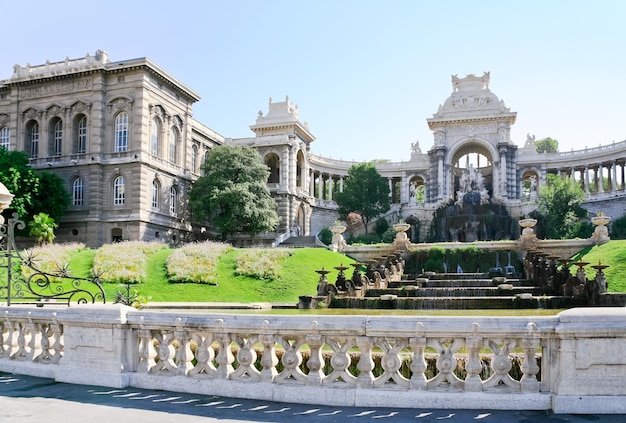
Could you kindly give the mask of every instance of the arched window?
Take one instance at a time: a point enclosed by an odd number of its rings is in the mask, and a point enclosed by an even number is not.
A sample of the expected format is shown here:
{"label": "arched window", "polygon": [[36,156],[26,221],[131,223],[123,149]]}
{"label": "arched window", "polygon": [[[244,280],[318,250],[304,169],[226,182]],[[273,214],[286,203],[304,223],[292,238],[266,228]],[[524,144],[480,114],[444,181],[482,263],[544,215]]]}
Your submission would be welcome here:
{"label": "arched window", "polygon": [[83,180],[79,177],[73,180],[72,187],[72,202],[73,206],[82,206],[84,199],[84,187]]}
{"label": "arched window", "polygon": [[128,114],[125,112],[121,112],[116,116],[115,121],[115,143],[114,152],[124,152],[128,150]]}
{"label": "arched window", "polygon": [[3,148],[8,151],[10,146],[10,131],[8,127],[4,127],[0,129],[0,147]]}
{"label": "arched window", "polygon": [[113,205],[124,205],[125,201],[125,184],[124,177],[120,175],[115,178],[113,184]]}
{"label": "arched window", "polygon": [[265,160],[265,164],[270,168],[270,174],[268,178],[268,183],[273,183],[275,184],[280,182],[280,161],[278,155],[274,154],[275,153],[271,153],[266,156]]}
{"label": "arched window", "polygon": [[297,161],[296,166],[297,164],[296,173],[296,186],[300,188],[304,188],[304,165],[305,167],[304,155],[302,151],[300,150],[297,154]]}
{"label": "arched window", "polygon": [[86,153],[87,137],[87,119],[83,114],[77,118],[75,137],[75,142],[73,151],[77,154],[82,154]]}
{"label": "arched window", "polygon": [[160,123],[156,118],[151,119],[150,136],[150,153],[154,156],[159,156],[160,132]]}
{"label": "arched window", "polygon": [[39,142],[39,127],[38,122],[32,121],[27,125],[26,136],[26,147],[29,158],[38,158]]}
{"label": "arched window", "polygon": [[159,207],[159,199],[160,185],[157,179],[154,179],[152,183],[152,184],[151,205],[153,209],[158,209]]}
{"label": "arched window", "polygon": [[170,213],[172,214],[176,214],[177,212],[177,194],[178,196],[177,188],[173,185],[170,189]]}
{"label": "arched window", "polygon": [[177,152],[178,136],[178,132],[175,128],[171,128],[169,132],[168,139],[168,161],[171,163],[177,164]]}
{"label": "arched window", "polygon": [[50,131],[49,154],[53,157],[57,157],[62,155],[63,124],[62,119],[57,118],[50,121]]}
{"label": "arched window", "polygon": [[198,148],[194,145],[193,144],[191,151],[191,169],[192,173],[196,173],[197,171],[197,164]]}

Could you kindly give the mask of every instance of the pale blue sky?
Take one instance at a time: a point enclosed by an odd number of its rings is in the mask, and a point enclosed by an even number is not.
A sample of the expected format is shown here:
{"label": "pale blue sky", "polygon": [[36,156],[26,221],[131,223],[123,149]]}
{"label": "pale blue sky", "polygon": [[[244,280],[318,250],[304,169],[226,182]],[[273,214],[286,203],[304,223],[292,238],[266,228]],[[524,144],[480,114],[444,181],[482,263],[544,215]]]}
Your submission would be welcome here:
{"label": "pale blue sky", "polygon": [[194,118],[227,137],[249,137],[259,109],[266,113],[268,98],[283,102],[286,95],[299,106],[300,116],[317,138],[312,145],[313,153],[348,160],[390,159],[394,161],[409,160],[411,143],[418,140],[424,152],[432,146],[432,134],[425,123],[452,92],[451,75],[491,73],[490,89],[518,116],[510,136],[521,147],[528,133],[559,140],[562,152],[626,140],[626,1],[415,1],[319,0],[315,1],[197,0],[162,1],[116,0],[90,2],[65,0],[28,2],[1,0],[3,42],[0,79],[10,78],[13,64],[27,65],[81,57],[102,48],[115,61],[147,56],[203,97],[194,107]]}

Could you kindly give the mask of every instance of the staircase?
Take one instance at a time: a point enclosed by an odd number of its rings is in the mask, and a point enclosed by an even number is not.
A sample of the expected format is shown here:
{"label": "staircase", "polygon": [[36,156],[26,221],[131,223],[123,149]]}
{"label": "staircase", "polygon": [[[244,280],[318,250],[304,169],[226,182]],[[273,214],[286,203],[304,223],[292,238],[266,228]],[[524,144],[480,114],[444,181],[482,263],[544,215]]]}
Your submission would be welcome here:
{"label": "staircase", "polygon": [[340,295],[332,299],[330,307],[335,308],[380,309],[404,309],[427,310],[436,309],[453,310],[476,309],[558,309],[585,305],[583,300],[567,296],[546,295],[541,287],[534,286],[531,280],[517,278],[491,277],[487,274],[479,273],[465,273],[463,274],[429,274],[396,282],[389,282],[388,287],[384,289],[369,288],[363,297],[349,297]]}
{"label": "staircase", "polygon": [[294,237],[292,236],[282,242],[277,246],[284,248],[302,248],[306,247],[313,248],[326,248],[326,246],[318,240],[316,236],[298,236]]}

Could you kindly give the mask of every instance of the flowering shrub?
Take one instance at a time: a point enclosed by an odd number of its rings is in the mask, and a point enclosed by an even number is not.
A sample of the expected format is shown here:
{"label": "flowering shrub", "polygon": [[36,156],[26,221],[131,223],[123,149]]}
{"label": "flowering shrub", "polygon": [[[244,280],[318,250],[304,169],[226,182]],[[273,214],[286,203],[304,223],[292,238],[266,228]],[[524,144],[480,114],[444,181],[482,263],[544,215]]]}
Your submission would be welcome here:
{"label": "flowering shrub", "polygon": [[111,283],[129,283],[131,284],[142,283],[146,276],[146,271],[145,262],[149,256],[162,249],[166,248],[166,244],[155,242],[127,241],[121,243],[107,244],[98,249],[94,257],[92,273],[100,276],[101,281]]}
{"label": "flowering shrub", "polygon": [[202,243],[188,244],[175,250],[166,260],[166,268],[169,280],[173,282],[210,284],[214,282],[217,275],[217,264],[220,256],[233,248],[229,244],[207,241]]}
{"label": "flowering shrub", "polygon": [[[31,261],[33,267],[44,273],[57,274],[61,274],[66,271],[72,254],[85,248],[85,245],[81,243],[66,243],[62,244],[49,244],[25,250],[24,256]],[[21,266],[22,274],[27,280],[35,271],[27,266]]]}
{"label": "flowering shrub", "polygon": [[283,260],[291,255],[290,251],[285,249],[249,249],[242,252],[236,259],[236,265],[235,274],[240,275],[246,275],[261,279],[270,280],[279,278],[280,265]]}

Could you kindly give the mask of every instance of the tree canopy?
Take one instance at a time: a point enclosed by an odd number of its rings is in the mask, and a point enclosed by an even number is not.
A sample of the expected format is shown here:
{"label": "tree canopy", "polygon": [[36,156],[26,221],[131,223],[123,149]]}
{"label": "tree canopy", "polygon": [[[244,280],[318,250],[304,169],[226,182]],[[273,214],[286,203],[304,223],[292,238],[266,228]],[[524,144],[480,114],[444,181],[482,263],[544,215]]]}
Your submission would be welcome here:
{"label": "tree canopy", "polygon": [[535,145],[537,153],[553,153],[558,152],[559,146],[558,141],[549,137],[547,137],[542,139],[535,141]]}
{"label": "tree canopy", "polygon": [[338,213],[342,219],[346,219],[351,212],[359,214],[362,218],[365,226],[365,232],[368,233],[367,227],[370,220],[377,217],[386,212],[390,209],[389,188],[388,181],[378,173],[373,163],[361,163],[351,167],[348,172],[348,177],[344,183],[343,192],[337,193],[335,198],[338,205]]}
{"label": "tree canopy", "polygon": [[28,221],[35,215],[39,213],[45,213],[55,220],[59,219],[64,213],[71,200],[70,196],[66,190],[64,181],[58,176],[50,172],[37,173],[29,164],[27,153],[20,151],[10,151],[0,148],[0,180],[14,196],[8,213],[15,212],[24,220]]}
{"label": "tree canopy", "polygon": [[210,223],[221,231],[223,241],[227,239],[228,235],[236,233],[245,233],[251,235],[255,235],[263,231],[273,230],[279,222],[275,203],[271,196],[266,184],[270,170],[263,162],[261,157],[257,151],[249,147],[229,146],[218,146],[211,149],[203,166],[204,175],[195,182],[189,194],[190,204],[196,215],[204,215]]}
{"label": "tree canopy", "polygon": [[541,187],[539,194],[539,210],[542,220],[544,220],[546,237],[550,239],[559,239],[572,238],[580,235],[582,224],[580,219],[586,217],[588,213],[581,205],[585,198],[584,192],[578,183],[568,177],[562,177],[558,175],[547,174],[547,185]]}

